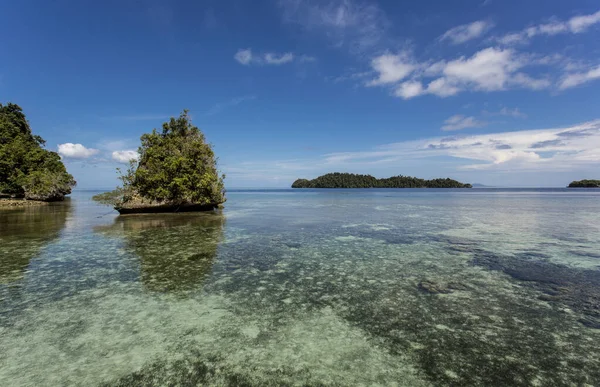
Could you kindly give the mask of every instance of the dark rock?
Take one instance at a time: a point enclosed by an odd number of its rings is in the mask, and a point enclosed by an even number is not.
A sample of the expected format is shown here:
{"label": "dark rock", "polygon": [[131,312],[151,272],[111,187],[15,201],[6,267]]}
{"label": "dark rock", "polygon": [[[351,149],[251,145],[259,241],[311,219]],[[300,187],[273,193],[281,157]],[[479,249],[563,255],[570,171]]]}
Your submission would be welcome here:
{"label": "dark rock", "polygon": [[25,199],[35,201],[51,202],[60,201],[64,200],[66,194],[70,194],[70,190],[66,193],[59,190],[53,190],[50,192],[46,192],[41,194],[37,194],[26,192]]}
{"label": "dark rock", "polygon": [[114,208],[121,214],[129,214],[152,213],[166,213],[191,212],[212,211],[218,208],[220,204],[171,204],[149,205],[143,205],[127,206],[125,205]]}

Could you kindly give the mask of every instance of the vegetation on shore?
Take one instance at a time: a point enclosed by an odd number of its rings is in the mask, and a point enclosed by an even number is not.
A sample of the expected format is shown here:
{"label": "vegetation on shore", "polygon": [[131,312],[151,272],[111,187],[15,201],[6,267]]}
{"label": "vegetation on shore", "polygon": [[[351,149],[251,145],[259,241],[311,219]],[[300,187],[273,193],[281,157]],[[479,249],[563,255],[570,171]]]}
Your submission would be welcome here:
{"label": "vegetation on shore", "polygon": [[399,175],[394,177],[378,179],[370,175],[365,175],[345,173],[330,173],[318,177],[312,180],[302,179],[298,179],[292,184],[292,188],[472,188],[471,184],[465,184],[449,178],[428,180],[412,177]]}
{"label": "vegetation on shore", "polygon": [[600,180],[589,180],[585,179],[587,180],[574,181],[569,184],[568,188],[600,188]]}
{"label": "vegetation on shore", "polygon": [[214,208],[225,202],[224,177],[217,169],[217,160],[210,144],[206,142],[204,135],[197,127],[192,125],[188,112],[184,110],[178,118],[172,118],[162,126],[162,131],[155,130],[141,136],[141,145],[138,149],[138,160],[132,160],[128,169],[120,177],[123,184],[114,191],[94,196],[93,199],[104,204],[113,205],[119,212],[136,209],[142,212],[159,209],[167,211],[192,206],[199,208]]}
{"label": "vegetation on shore", "polygon": [[42,205],[48,205],[48,202],[42,201],[37,201],[21,199],[0,198],[0,209],[7,209],[24,207],[28,207]]}
{"label": "vegetation on shore", "polygon": [[44,148],[45,142],[41,137],[33,134],[21,107],[15,104],[9,103],[5,105],[0,104],[0,194],[13,198],[24,198],[29,200],[50,201],[63,200],[65,195],[70,194],[72,189],[76,184],[73,176],[68,173],[58,154]]}

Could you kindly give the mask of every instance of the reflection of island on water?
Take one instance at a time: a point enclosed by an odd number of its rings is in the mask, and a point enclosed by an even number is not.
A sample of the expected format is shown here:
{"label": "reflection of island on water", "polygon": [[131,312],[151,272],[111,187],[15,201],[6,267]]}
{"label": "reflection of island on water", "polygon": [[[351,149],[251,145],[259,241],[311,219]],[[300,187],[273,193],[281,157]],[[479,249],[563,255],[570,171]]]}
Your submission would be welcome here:
{"label": "reflection of island on water", "polygon": [[112,225],[98,227],[94,229],[107,235],[123,237],[127,249],[140,258],[140,278],[143,284],[148,290],[160,292],[183,291],[193,290],[200,287],[206,275],[210,273],[217,253],[217,249],[222,237],[225,220],[222,214],[217,212],[197,214],[154,214],[123,216],[117,217]]}
{"label": "reflection of island on water", "polygon": [[30,206],[0,210],[0,285],[20,280],[32,259],[37,256],[42,248],[58,238],[72,210],[70,199],[66,198],[63,202],[52,203],[48,205]]}

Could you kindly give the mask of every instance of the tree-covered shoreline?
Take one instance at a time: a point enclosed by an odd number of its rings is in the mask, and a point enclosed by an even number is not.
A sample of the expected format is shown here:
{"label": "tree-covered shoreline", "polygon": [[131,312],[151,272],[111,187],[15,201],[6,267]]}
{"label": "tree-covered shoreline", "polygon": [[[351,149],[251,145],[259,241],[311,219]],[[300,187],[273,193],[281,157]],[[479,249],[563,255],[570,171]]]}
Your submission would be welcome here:
{"label": "tree-covered shoreline", "polygon": [[338,173],[337,172],[323,175],[311,180],[305,179],[298,179],[292,184],[292,188],[472,188],[472,184],[465,184],[449,178],[442,178],[427,180],[414,177],[400,175],[387,178],[378,179],[370,175],[366,175],[346,173]]}
{"label": "tree-covered shoreline", "polygon": [[569,188],[600,188],[600,180],[594,180],[584,179],[586,180],[575,181],[571,182],[568,187]]}
{"label": "tree-covered shoreline", "polygon": [[20,106],[12,103],[4,105],[0,104],[0,195],[12,198],[22,198],[38,201],[54,201],[63,200],[65,195],[71,194],[71,189],[77,184],[72,176],[68,173],[58,153],[44,149],[45,143],[44,138],[33,134],[28,122]]}

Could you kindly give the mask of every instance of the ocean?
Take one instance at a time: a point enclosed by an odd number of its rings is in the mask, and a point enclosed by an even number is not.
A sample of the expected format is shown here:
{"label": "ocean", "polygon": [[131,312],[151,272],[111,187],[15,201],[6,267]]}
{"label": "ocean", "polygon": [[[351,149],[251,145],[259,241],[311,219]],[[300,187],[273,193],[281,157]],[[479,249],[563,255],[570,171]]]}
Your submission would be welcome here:
{"label": "ocean", "polygon": [[155,385],[274,386],[592,386],[600,384],[600,190],[572,189],[284,189],[280,190],[229,190],[224,210],[212,213],[120,216],[110,208],[92,202],[92,191],[78,191],[64,202],[42,206],[0,211],[0,386],[151,386]]}

